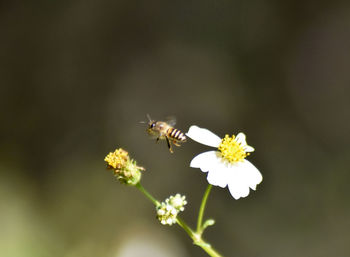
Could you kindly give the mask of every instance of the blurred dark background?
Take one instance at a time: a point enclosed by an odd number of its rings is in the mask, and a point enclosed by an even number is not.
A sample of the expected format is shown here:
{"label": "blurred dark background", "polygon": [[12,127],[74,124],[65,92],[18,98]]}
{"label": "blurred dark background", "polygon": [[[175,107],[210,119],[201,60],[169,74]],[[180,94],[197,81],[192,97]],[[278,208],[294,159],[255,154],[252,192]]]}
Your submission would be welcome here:
{"label": "blurred dark background", "polygon": [[247,142],[257,150],[249,158],[262,172],[265,180],[246,198],[235,201],[226,189],[214,188],[209,199],[206,216],[216,218],[217,224],[206,231],[205,236],[224,256],[310,256],[350,256],[349,160],[350,102],[350,5],[345,1],[171,1],[100,1],[1,1],[0,7],[0,252],[3,257],[32,256],[63,256],[67,257],[96,256],[130,257],[135,256],[206,256],[178,226],[164,227],[155,219],[154,207],[136,189],[120,185],[105,168],[104,156],[116,148],[123,147],[146,169],[142,183],[159,201],[178,192],[186,195],[189,203],[182,217],[194,227],[200,201],[207,184],[205,175],[198,170],[189,168],[191,157],[209,148],[189,141],[170,155],[164,142],[156,144],[146,135],[145,126],[138,122],[146,119],[147,112],[157,120],[173,114],[178,118],[177,127],[185,132],[192,123],[209,129],[221,136],[242,131],[247,134]]}

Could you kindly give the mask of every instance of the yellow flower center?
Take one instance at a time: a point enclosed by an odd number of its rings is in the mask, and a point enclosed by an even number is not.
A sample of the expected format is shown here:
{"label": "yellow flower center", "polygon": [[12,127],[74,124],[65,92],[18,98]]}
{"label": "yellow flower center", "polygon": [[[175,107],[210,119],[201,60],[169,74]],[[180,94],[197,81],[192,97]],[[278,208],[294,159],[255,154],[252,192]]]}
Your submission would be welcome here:
{"label": "yellow flower center", "polygon": [[229,135],[225,135],[225,138],[223,138],[218,148],[222,155],[222,157],[232,163],[243,161],[245,157],[249,155],[249,153],[245,152],[245,151],[242,145],[238,143],[235,139],[235,136],[229,137]]}
{"label": "yellow flower center", "polygon": [[129,159],[128,152],[127,152],[121,148],[116,150],[114,151],[116,152],[112,152],[107,155],[104,160],[108,163],[109,166],[114,168],[115,169],[121,169],[125,167],[128,160]]}

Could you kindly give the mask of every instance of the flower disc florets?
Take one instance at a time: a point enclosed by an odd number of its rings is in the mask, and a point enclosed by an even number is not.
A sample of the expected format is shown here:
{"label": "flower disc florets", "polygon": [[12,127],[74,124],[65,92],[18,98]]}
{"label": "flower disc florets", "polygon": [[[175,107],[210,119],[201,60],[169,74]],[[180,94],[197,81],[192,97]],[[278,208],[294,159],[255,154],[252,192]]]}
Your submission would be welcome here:
{"label": "flower disc florets", "polygon": [[229,135],[225,135],[225,136],[222,140],[218,148],[222,155],[222,157],[232,163],[237,162],[243,161],[245,157],[246,157],[250,154],[245,151],[245,150],[243,146],[237,141],[234,135],[231,136],[233,137],[229,137]]}
{"label": "flower disc florets", "polygon": [[128,152],[120,148],[110,153],[106,156],[104,160],[107,162],[107,168],[113,170],[114,174],[120,182],[129,185],[135,185],[140,181],[141,177],[141,171],[145,169],[144,168],[139,166],[137,166],[136,161],[133,160],[129,158]]}
{"label": "flower disc florets", "polygon": [[186,198],[186,196],[182,196],[179,194],[174,195],[176,196],[170,196],[167,200],[166,198],[165,202],[170,204],[171,205],[176,209],[180,211],[183,211],[184,209],[184,205],[188,204],[187,203]]}
{"label": "flower disc florets", "polygon": [[180,194],[176,194],[175,196],[171,196],[168,198],[157,207],[157,217],[161,224],[166,225],[170,225],[175,224],[177,220],[176,219],[179,212],[184,210],[184,205],[186,205],[187,201],[185,200],[185,196],[181,196]]}
{"label": "flower disc florets", "polygon": [[177,210],[172,206],[171,205],[164,202],[162,202],[157,208],[157,217],[161,224],[166,225],[171,225],[176,223],[176,218],[179,211]]}
{"label": "flower disc florets", "polygon": [[108,166],[108,168],[113,169],[121,169],[125,167],[127,162],[129,159],[129,157],[128,152],[120,148],[121,149],[117,149],[113,152],[110,152],[105,158],[104,160],[107,162]]}

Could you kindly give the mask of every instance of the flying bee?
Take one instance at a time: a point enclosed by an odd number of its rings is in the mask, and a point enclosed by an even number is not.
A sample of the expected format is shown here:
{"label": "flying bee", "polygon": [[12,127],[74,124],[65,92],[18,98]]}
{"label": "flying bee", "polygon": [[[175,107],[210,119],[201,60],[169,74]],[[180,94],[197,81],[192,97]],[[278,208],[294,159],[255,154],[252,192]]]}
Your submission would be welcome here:
{"label": "flying bee", "polygon": [[156,139],[157,143],[161,138],[161,140],[165,139],[167,143],[170,152],[173,153],[172,146],[171,148],[171,143],[179,147],[181,142],[182,143],[186,141],[186,137],[184,133],[177,129],[173,127],[176,123],[176,119],[172,118],[166,121],[156,121],[151,119],[149,115],[147,115],[149,121],[148,124],[147,132],[151,135],[156,137]]}

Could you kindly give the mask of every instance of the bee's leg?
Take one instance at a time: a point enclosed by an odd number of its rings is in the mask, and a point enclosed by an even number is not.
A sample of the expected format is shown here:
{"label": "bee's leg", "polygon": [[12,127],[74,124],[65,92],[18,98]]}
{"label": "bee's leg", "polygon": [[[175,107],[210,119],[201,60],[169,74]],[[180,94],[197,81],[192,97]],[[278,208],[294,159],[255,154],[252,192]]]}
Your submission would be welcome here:
{"label": "bee's leg", "polygon": [[158,137],[157,137],[156,142],[157,144],[160,138]]}
{"label": "bee's leg", "polygon": [[173,152],[170,141],[169,140],[167,136],[164,138],[166,138],[167,144],[170,152],[173,153]]}
{"label": "bee's leg", "polygon": [[180,147],[178,146],[182,146],[175,140],[172,141],[174,145]]}

